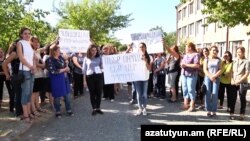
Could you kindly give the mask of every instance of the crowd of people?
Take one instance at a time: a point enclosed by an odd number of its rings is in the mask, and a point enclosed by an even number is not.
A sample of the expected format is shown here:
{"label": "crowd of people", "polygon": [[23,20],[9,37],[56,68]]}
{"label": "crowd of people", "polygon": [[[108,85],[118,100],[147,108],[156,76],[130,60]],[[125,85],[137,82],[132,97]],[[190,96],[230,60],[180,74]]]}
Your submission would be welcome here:
{"label": "crowd of people", "polygon": [[[61,52],[58,39],[51,43],[41,47],[39,38],[35,36],[31,36],[31,30],[23,27],[20,31],[20,38],[12,43],[6,53],[0,48],[0,109],[2,104],[3,94],[3,84],[5,82],[9,95],[9,112],[15,112],[16,117],[19,117],[27,123],[31,123],[33,119],[41,116],[40,112],[46,113],[48,111],[43,109],[40,103],[45,101],[45,97],[49,98],[50,105],[55,112],[56,118],[62,118],[60,100],[64,100],[66,111],[69,116],[75,116],[71,107],[71,92],[75,99],[84,94],[84,89],[88,88],[90,95],[90,100],[93,111],[90,115],[105,114],[101,109],[101,101],[107,99],[114,103],[116,93],[119,89],[119,84],[105,84],[102,60],[102,56],[117,54],[119,53],[114,45],[110,44],[99,46],[92,43],[89,47],[86,53],[80,51],[75,53],[69,54]],[[238,93],[239,94],[241,106],[239,119],[244,121],[246,108],[246,98],[247,90],[240,88],[241,84],[247,83],[250,67],[249,61],[245,58],[245,47],[237,47],[236,58],[233,60],[232,54],[227,50],[221,59],[218,55],[219,50],[216,45],[209,48],[204,48],[196,49],[195,44],[190,42],[186,45],[184,53],[181,53],[176,45],[169,47],[163,42],[164,47],[168,53],[149,54],[147,51],[147,45],[143,42],[138,45],[138,50],[142,55],[141,59],[145,62],[145,69],[149,72],[148,80],[140,81],[128,82],[128,93],[131,105],[137,103],[138,109],[135,115],[147,115],[147,99],[151,97],[162,99],[168,99],[168,102],[173,103],[183,101],[182,109],[192,112],[199,108],[207,111],[207,117],[215,117],[218,109],[223,109],[224,96],[226,91],[227,99],[227,110],[229,113],[229,118],[232,120],[236,119],[235,112],[235,107]],[[124,53],[136,52],[132,44],[128,44],[127,49]],[[14,77],[23,76],[21,83],[15,81]],[[166,94],[166,87],[170,89]]]}

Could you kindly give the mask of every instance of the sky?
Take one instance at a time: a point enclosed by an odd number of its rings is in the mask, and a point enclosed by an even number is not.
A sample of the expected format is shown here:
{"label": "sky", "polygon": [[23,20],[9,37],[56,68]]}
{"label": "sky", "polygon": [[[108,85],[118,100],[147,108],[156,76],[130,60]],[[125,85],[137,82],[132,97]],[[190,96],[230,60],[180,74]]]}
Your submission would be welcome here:
{"label": "sky", "polygon": [[[130,22],[130,26],[121,30],[117,31],[114,35],[123,43],[127,43],[130,42],[130,34],[135,33],[142,33],[147,32],[152,28],[158,26],[162,27],[165,32],[171,32],[176,30],[176,11],[175,6],[179,4],[181,0],[122,0],[121,7],[121,9],[117,12],[120,14],[124,15],[132,13],[131,18],[135,20]],[[64,0],[34,0],[34,2],[31,7],[32,8],[40,8],[47,11],[50,11],[51,13],[49,16],[47,16],[46,20],[53,25],[56,25],[57,22],[59,17],[53,12],[52,13],[53,8],[53,2],[57,8],[59,4],[63,4]]]}

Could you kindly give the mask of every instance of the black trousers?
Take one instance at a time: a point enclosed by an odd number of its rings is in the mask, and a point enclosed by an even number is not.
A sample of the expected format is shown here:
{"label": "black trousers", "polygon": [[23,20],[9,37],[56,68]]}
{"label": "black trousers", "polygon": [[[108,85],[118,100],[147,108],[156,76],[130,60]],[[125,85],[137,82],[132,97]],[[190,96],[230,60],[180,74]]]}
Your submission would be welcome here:
{"label": "black trousers", "polygon": [[230,112],[232,115],[235,111],[235,107],[237,98],[237,92],[239,92],[240,102],[241,103],[240,114],[244,114],[243,115],[245,114],[246,104],[246,97],[247,91],[245,90],[246,91],[241,91],[239,90],[239,86],[233,85],[232,85],[230,89],[231,93],[232,94],[228,94],[228,98],[229,104]]}
{"label": "black trousers", "polygon": [[[232,95],[231,92],[231,86],[233,85],[229,84],[226,84],[220,83],[219,90],[218,99],[219,97],[220,104],[219,102],[220,106],[223,106],[224,100],[225,88],[226,90],[227,98],[230,94],[230,97]],[[229,109],[229,100],[227,100],[227,106]]]}
{"label": "black trousers", "polygon": [[15,98],[16,98],[15,101],[16,116],[19,116],[23,114],[23,111],[21,102],[22,92],[21,85],[15,85],[17,84],[13,85],[13,90]]}
{"label": "black trousers", "polygon": [[115,94],[114,88],[114,84],[104,84],[103,89],[103,95],[104,93],[103,97],[106,98],[110,99],[114,99],[114,92]]}
{"label": "black trousers", "polygon": [[10,81],[5,79],[5,76],[0,76],[0,101],[2,101],[3,97],[3,93],[4,81],[9,95],[9,110],[13,112],[14,110],[15,100],[15,96],[13,90],[12,85]]}
{"label": "black trousers", "polygon": [[91,104],[93,109],[100,109],[101,99],[102,92],[103,88],[103,74],[93,74],[91,75],[87,75],[86,78],[87,85],[90,93],[90,98]]}
{"label": "black trousers", "polygon": [[204,77],[203,77],[199,75],[198,74],[197,84],[196,82],[196,87],[197,99],[201,101],[201,103],[204,99],[205,94],[203,92],[202,94],[201,87],[204,81]]}
{"label": "black trousers", "polygon": [[83,94],[83,74],[79,74],[74,72],[73,74],[74,82],[74,96],[78,96],[78,93]]}
{"label": "black trousers", "polygon": [[153,73],[150,73],[148,83],[148,89],[147,94],[150,95],[153,91]]}
{"label": "black trousers", "polygon": [[164,74],[158,74],[157,77],[157,82],[156,86],[157,92],[157,96],[164,97],[165,97],[166,93],[165,88],[165,81],[166,75]]}
{"label": "black trousers", "polygon": [[[175,81],[175,86],[176,94],[176,98],[178,98],[179,94],[179,81],[181,73],[181,71],[178,71]],[[183,95],[180,96],[183,97]],[[181,93],[182,95],[182,92]]]}

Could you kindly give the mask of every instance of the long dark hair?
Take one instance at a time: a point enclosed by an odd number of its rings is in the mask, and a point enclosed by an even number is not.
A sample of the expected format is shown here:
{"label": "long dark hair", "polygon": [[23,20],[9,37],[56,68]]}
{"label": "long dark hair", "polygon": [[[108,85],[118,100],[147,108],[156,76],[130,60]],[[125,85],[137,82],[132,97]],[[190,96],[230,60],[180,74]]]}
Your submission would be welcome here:
{"label": "long dark hair", "polygon": [[205,47],[206,48],[202,48],[200,54],[201,59],[203,57],[204,57],[203,51],[206,50],[209,54],[209,49]]}
{"label": "long dark hair", "polygon": [[24,32],[25,31],[27,30],[31,32],[31,30],[30,29],[26,27],[22,27],[19,32],[19,36],[22,40],[22,36],[21,36]]}
{"label": "long dark hair", "polygon": [[93,44],[91,44],[87,50],[87,56],[85,56],[89,59],[91,59],[93,57],[91,53],[91,49],[94,48],[96,48],[97,52],[95,56],[95,58],[99,57],[100,55],[98,50],[99,50],[97,45]]}
{"label": "long dark hair", "polygon": [[225,54],[229,54],[228,55],[230,59],[229,58],[229,63],[233,62],[232,57],[232,55],[230,51],[225,51],[224,55]]}
{"label": "long dark hair", "polygon": [[143,42],[139,43],[142,44],[145,49],[145,57],[147,61],[148,64],[150,64],[150,57],[147,51],[147,47],[145,43]]}

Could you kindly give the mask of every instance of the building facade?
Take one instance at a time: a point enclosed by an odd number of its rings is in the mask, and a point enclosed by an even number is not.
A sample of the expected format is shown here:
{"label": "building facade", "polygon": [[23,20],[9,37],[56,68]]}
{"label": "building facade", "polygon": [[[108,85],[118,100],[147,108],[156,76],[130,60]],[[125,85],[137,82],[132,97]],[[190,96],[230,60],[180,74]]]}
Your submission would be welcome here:
{"label": "building facade", "polygon": [[219,56],[222,56],[226,50],[230,51],[233,55],[233,57],[236,57],[236,48],[240,46],[245,47],[246,51],[246,57],[249,58],[250,50],[249,51],[250,45],[250,36],[246,33],[250,31],[250,26],[239,25],[233,28],[222,27],[221,23],[214,23],[204,26],[206,23],[206,19],[207,15],[202,14],[203,4],[202,6],[201,0],[187,0],[186,3],[182,3],[176,6],[177,24],[177,41],[178,45],[186,41],[191,41],[195,43],[197,48],[209,47],[212,45],[218,46],[219,50]]}

